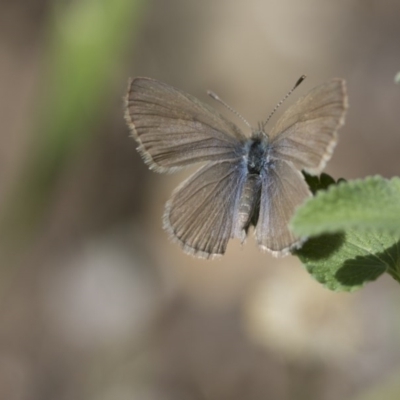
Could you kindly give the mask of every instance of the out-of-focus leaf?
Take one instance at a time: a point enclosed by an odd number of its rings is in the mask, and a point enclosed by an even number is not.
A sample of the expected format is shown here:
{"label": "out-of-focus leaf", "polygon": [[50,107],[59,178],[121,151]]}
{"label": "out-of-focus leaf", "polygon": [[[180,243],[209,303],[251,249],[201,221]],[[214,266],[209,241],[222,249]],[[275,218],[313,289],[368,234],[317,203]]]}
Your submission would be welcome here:
{"label": "out-of-focus leaf", "polygon": [[325,190],[331,185],[336,183],[334,179],[329,175],[325,173],[323,173],[319,176],[313,175],[311,175],[303,171],[303,174],[308,185],[310,189],[314,195],[319,191],[321,190]]}
{"label": "out-of-focus leaf", "polygon": [[47,32],[47,50],[44,58],[43,97],[38,100],[38,112],[32,128],[33,133],[29,156],[18,183],[0,211],[0,233],[9,242],[22,240],[24,233],[33,229],[41,218],[45,209],[51,202],[52,194],[65,167],[83,145],[96,131],[93,127],[107,102],[107,98],[116,70],[120,64],[128,44],[134,46],[134,32],[142,11],[141,0],[82,0],[70,2],[55,2],[54,11]]}

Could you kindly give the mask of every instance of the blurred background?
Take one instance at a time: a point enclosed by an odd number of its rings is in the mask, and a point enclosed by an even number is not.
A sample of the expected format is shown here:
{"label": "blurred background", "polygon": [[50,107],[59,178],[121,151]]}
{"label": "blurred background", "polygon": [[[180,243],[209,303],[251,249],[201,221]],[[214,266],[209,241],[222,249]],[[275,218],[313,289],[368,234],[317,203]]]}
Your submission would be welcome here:
{"label": "blurred background", "polygon": [[224,257],[215,261],[198,260],[184,254],[162,229],[163,207],[175,186],[193,170],[163,176],[149,171],[138,155],[123,118],[123,103],[128,77],[147,76],[167,82],[212,104],[205,91],[211,88],[254,125],[265,118],[302,73],[309,76],[281,109],[316,85],[334,76],[347,79],[350,105],[345,127],[341,129],[339,143],[326,171],[336,178],[354,179],[376,174],[388,177],[399,174],[400,87],[393,82],[400,65],[400,2],[395,0],[349,1],[286,0],[204,1],[185,0],[1,0],[0,9],[0,400],[108,400],[343,399],[400,399],[400,347],[399,286],[386,275],[357,293],[332,293],[313,280],[294,257],[275,259],[259,251],[251,234],[244,246],[232,240]]}

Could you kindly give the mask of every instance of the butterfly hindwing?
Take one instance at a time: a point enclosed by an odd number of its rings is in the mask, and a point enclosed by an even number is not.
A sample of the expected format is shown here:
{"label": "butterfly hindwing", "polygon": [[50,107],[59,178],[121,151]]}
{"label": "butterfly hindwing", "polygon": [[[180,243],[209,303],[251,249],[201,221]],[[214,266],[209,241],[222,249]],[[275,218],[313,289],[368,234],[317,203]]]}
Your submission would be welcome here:
{"label": "butterfly hindwing", "polygon": [[185,252],[205,258],[224,254],[229,239],[235,235],[235,222],[238,216],[240,201],[247,174],[246,168],[241,159],[207,164],[181,184],[174,192],[167,204],[164,219],[164,227],[183,248]]}
{"label": "butterfly hindwing", "polygon": [[278,160],[270,163],[264,169],[261,174],[261,194],[259,215],[256,230],[256,238],[258,243],[261,248],[271,251],[274,256],[284,255],[301,243],[300,239],[295,236],[289,229],[289,222],[294,213],[295,209],[306,199],[312,195],[307,185],[301,172],[296,169],[292,163],[284,161]]}

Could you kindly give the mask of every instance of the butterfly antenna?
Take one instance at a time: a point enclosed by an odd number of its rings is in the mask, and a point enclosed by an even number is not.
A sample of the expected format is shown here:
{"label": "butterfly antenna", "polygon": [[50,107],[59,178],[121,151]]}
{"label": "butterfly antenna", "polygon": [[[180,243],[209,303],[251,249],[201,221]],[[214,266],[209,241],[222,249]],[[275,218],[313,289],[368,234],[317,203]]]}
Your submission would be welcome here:
{"label": "butterfly antenna", "polygon": [[283,103],[293,92],[305,79],[306,77],[306,75],[302,75],[297,81],[293,87],[283,98],[275,107],[266,120],[266,121],[261,124],[262,129],[261,130],[263,131],[266,125],[271,118],[277,110]]}
{"label": "butterfly antenna", "polygon": [[252,128],[248,121],[240,114],[230,106],[226,103],[215,93],[209,90],[207,93],[209,96],[223,105],[230,111],[234,114],[240,119],[252,130]]}

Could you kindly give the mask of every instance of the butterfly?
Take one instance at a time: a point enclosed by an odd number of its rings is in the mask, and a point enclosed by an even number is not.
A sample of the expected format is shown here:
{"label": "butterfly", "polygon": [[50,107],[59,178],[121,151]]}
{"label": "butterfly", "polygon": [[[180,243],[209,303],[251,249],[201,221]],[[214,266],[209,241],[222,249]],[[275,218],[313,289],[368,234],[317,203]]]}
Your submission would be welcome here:
{"label": "butterfly", "polygon": [[301,246],[303,240],[295,236],[289,228],[289,222],[295,211],[311,194],[301,170],[313,175],[321,172],[330,158],[337,141],[337,131],[344,123],[344,117],[348,106],[345,81],[341,79],[333,79],[316,87],[286,110],[269,132],[265,132],[265,122],[247,136],[234,124],[213,108],[190,95],[169,85],[153,79],[139,77],[129,82],[128,92],[125,97],[125,119],[138,145],[138,150],[146,164],[156,172],[171,172],[195,163],[204,163],[201,168],[176,188],[166,206],[164,217],[164,227],[175,241],[179,242],[185,252],[203,258],[211,258],[225,253],[229,239],[238,238],[243,242],[251,225],[255,225],[255,237],[260,248],[270,251],[274,256],[282,256]]}

